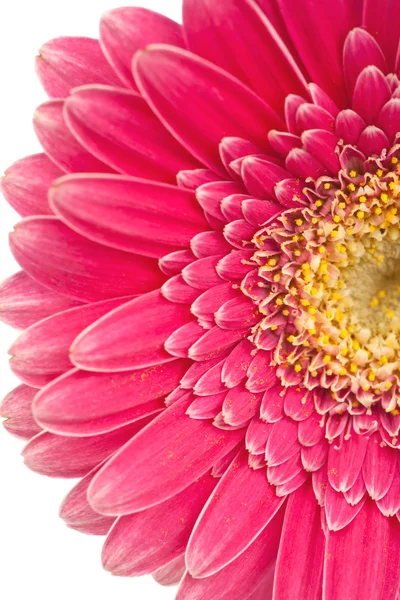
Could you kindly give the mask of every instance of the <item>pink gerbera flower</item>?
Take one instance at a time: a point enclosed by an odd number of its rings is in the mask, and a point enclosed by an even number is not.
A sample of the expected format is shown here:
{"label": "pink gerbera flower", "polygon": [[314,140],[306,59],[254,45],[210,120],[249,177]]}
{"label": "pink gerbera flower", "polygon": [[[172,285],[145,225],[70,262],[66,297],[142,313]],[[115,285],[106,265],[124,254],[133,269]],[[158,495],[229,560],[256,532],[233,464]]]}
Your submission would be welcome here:
{"label": "pink gerbera flower", "polygon": [[2,284],[0,295],[3,321],[25,330],[12,347],[11,367],[23,383],[4,400],[2,410],[8,430],[30,440],[23,453],[28,467],[44,475],[83,478],[64,501],[60,513],[69,526],[86,533],[107,534],[103,552],[104,567],[118,576],[151,574],[162,584],[180,583],[176,600],[398,600],[400,584],[400,245],[400,2],[391,0],[183,0],[183,27],[160,15],[138,8],[116,9],[102,17],[99,41],[85,38],[59,38],[44,45],[36,62],[39,76],[51,99],[36,110],[35,129],[45,153],[22,159],[8,169],[2,186],[6,199],[24,218],[11,235],[11,250],[23,270]]}

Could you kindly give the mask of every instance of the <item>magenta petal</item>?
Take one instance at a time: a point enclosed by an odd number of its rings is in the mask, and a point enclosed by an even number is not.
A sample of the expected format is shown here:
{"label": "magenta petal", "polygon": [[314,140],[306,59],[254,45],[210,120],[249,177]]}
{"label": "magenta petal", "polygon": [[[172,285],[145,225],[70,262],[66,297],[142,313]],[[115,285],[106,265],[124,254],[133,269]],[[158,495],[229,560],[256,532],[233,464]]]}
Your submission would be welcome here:
{"label": "magenta petal", "polygon": [[42,432],[30,440],[23,450],[23,455],[25,463],[30,469],[40,474],[52,477],[72,478],[83,477],[103,461],[114,453],[122,446],[150,420],[145,418],[144,420],[121,428],[106,434],[83,438],[78,438],[54,435],[48,432]]}
{"label": "magenta petal", "polygon": [[40,80],[49,97],[60,98],[67,97],[72,87],[93,83],[113,85],[119,85],[119,80],[105,58],[100,47],[98,40],[84,37],[59,37],[44,44],[40,49],[36,61],[36,69]]}
{"label": "magenta petal", "polygon": [[317,600],[321,599],[323,558],[325,543],[325,537],[322,529],[320,511],[312,488],[310,483],[306,483],[292,494],[288,500],[283,527],[275,574],[273,599],[278,600],[290,600],[298,599]]}
{"label": "magenta petal", "polygon": [[298,423],[288,418],[284,418],[274,424],[267,442],[266,449],[266,460],[269,466],[275,466],[281,464],[293,456],[301,450],[297,440],[298,432]]}
{"label": "magenta petal", "polygon": [[328,472],[329,480],[333,488],[337,491],[345,492],[350,489],[355,482],[361,470],[365,455],[367,450],[368,440],[367,436],[363,436],[353,433],[349,439],[343,439],[340,446],[333,444],[330,447],[328,461]]}
{"label": "magenta petal", "polygon": [[[151,366],[167,362],[175,358],[167,353],[163,346],[168,336],[180,326],[185,324],[191,320],[189,308],[185,305],[172,303],[162,297],[158,290],[141,296],[108,314],[86,330],[76,339],[71,349],[71,359],[76,366],[90,371],[123,371]],[[134,330],[136,335],[131,336]]]}
{"label": "magenta petal", "polygon": [[383,150],[389,148],[390,144],[389,140],[383,131],[376,126],[370,125],[364,130],[359,139],[357,144],[357,148],[367,156],[376,156],[380,157]]}
{"label": "magenta petal", "polygon": [[176,187],[124,176],[72,175],[59,179],[49,192],[49,200],[54,210],[66,224],[79,233],[92,240],[113,248],[157,258],[183,247],[188,247],[193,236],[206,228],[207,224],[192,192],[186,191]]}
{"label": "magenta petal", "polygon": [[291,176],[286,170],[275,164],[257,157],[247,157],[242,164],[242,172],[243,180],[249,193],[254,195],[259,198],[271,199],[275,198],[274,190],[277,183]]}
{"label": "magenta petal", "polygon": [[337,136],[330,132],[322,129],[311,129],[304,132],[301,137],[305,150],[319,160],[333,176],[336,176],[340,169],[340,165],[338,155],[336,151],[338,140]]}
{"label": "magenta petal", "polygon": [[268,130],[273,127],[283,126],[281,121],[270,107],[262,102],[256,95],[234,78],[206,61],[186,51],[163,45],[154,45],[137,54],[134,67],[135,76],[140,90],[151,107],[171,132],[192,154],[217,173],[224,174],[218,150],[218,144],[225,136],[238,136],[265,147]]}
{"label": "magenta petal", "polygon": [[217,480],[207,473],[181,492],[168,500],[146,510],[119,518],[110,532],[103,546],[102,558],[104,568],[119,576],[140,576],[151,572],[167,564],[180,556],[185,550],[191,532],[198,516],[208,498],[217,484]]}
{"label": "magenta petal", "polygon": [[200,319],[213,320],[214,315],[223,304],[235,298],[239,298],[242,296],[238,290],[234,289],[230,283],[221,283],[212,287],[201,293],[193,303],[191,309],[194,315]]}
{"label": "magenta petal", "polygon": [[400,98],[391,98],[383,107],[379,115],[378,123],[380,127],[384,130],[388,137],[391,143],[394,141],[395,137],[400,130]]}
{"label": "magenta petal", "polygon": [[259,320],[259,312],[257,308],[249,298],[242,296],[228,301],[221,306],[215,314],[215,322],[220,328],[236,330],[244,326],[250,327],[256,324]]}
{"label": "magenta petal", "polygon": [[159,261],[159,267],[165,275],[170,276],[180,274],[183,269],[194,261],[195,257],[191,250],[187,249],[188,250],[182,250],[170,253],[162,257]]}
{"label": "magenta petal", "polygon": [[48,189],[55,179],[64,173],[44,154],[36,154],[19,160],[6,169],[5,174],[1,181],[1,191],[8,203],[23,217],[40,214],[40,215],[53,214],[48,204],[47,193]]}
{"label": "magenta petal", "polygon": [[345,109],[339,113],[336,119],[335,132],[338,139],[342,139],[345,143],[352,144],[356,144],[360,136],[366,125],[364,121],[357,113],[350,109]]}
{"label": "magenta petal", "polygon": [[17,329],[24,329],[31,326],[35,323],[58,312],[64,311],[77,306],[82,305],[80,301],[62,295],[43,286],[27,275],[24,271],[20,271],[4,281],[0,284],[0,320]]}
{"label": "magenta petal", "polygon": [[114,299],[70,309],[56,314],[35,324],[22,333],[12,345],[8,353],[12,355],[10,365],[14,373],[24,382],[34,387],[42,387],[59,375],[73,367],[68,356],[70,346],[78,334],[92,323],[132,297],[121,299]]}
{"label": "magenta petal", "polygon": [[[192,419],[185,414],[189,402],[184,398],[166,410],[109,461],[96,476],[89,489],[89,501],[99,513],[113,515],[127,514],[153,506],[172,497],[183,490],[210,469],[214,463],[233,449],[242,437],[242,431],[220,431],[209,422]],[[196,444],[192,444],[194,439],[198,440]]]}
{"label": "magenta petal", "polygon": [[376,66],[367,66],[361,72],[356,81],[353,94],[352,106],[353,110],[359,114],[367,124],[375,124],[382,108],[391,96],[391,92],[390,87],[383,73]]}
{"label": "magenta petal", "polygon": [[183,15],[184,27],[189,49],[220,66],[237,77],[270,103],[276,110],[281,111],[285,97],[289,92],[304,93],[306,89],[306,82],[300,70],[284,44],[262,12],[252,3],[239,0],[221,0],[216,3],[212,0],[185,0],[183,4]]}
{"label": "magenta petal", "polygon": [[225,423],[232,426],[240,426],[249,422],[255,415],[259,413],[259,409],[261,401],[261,394],[253,393],[247,390],[242,384],[233,388],[231,388],[225,398],[222,409],[222,415]]}
{"label": "magenta petal", "polygon": [[79,482],[68,494],[64,500],[60,508],[60,516],[66,523],[69,527],[82,533],[93,535],[106,535],[114,522],[114,518],[106,517],[98,514],[91,508],[87,500],[87,489],[93,478],[99,469],[97,467],[83,478]]}
{"label": "magenta petal", "polygon": [[187,410],[187,414],[192,418],[197,419],[214,419],[221,411],[223,402],[228,392],[224,391],[213,395],[202,396],[196,397]]}
{"label": "magenta petal", "polygon": [[322,162],[313,156],[303,148],[293,148],[288,155],[286,161],[286,167],[290,173],[291,173],[296,177],[303,179],[310,177],[316,179],[327,173],[327,169],[323,166]]}
{"label": "magenta petal", "polygon": [[245,379],[249,367],[253,359],[252,352],[254,348],[251,342],[246,339],[244,339],[231,351],[224,364],[222,372],[222,380],[227,388],[233,388]]}
{"label": "magenta petal", "polygon": [[225,355],[230,348],[246,336],[246,330],[224,330],[217,326],[216,326],[204,333],[202,337],[192,345],[189,351],[189,357],[194,360],[199,361],[209,360],[210,359]]}
{"label": "magenta petal", "polygon": [[151,111],[144,100],[137,94],[124,89],[101,86],[86,86],[73,90],[71,95],[65,102],[64,116],[69,127],[76,137],[89,152],[118,172],[169,183],[175,183],[176,173],[183,169],[195,168],[198,164],[166,130]]}
{"label": "magenta petal", "polygon": [[324,586],[325,597],[331,600],[341,600],[348,598],[354,600],[396,600],[398,593],[398,584],[400,576],[400,525],[397,520],[384,517],[379,511],[374,502],[368,501],[352,522],[342,530],[328,533],[325,557]]}
{"label": "magenta petal", "polygon": [[35,398],[34,411],[35,418],[46,430],[63,435],[84,436],[107,432],[151,414],[158,412],[164,408],[164,397],[179,385],[179,381],[188,368],[188,361],[176,360],[170,363],[137,371],[112,374],[106,373],[91,373],[75,370],[71,371],[44,388]]}
{"label": "magenta petal", "polygon": [[[264,470],[253,471],[248,465],[247,451],[242,450],[230,466],[204,508],[197,522],[189,541],[186,558],[187,566],[191,575],[197,578],[209,577],[222,569],[240,555],[253,541],[274,517],[284,500],[276,497],[274,488],[268,484]],[[224,517],[221,523],[221,513]]]}
{"label": "magenta petal", "polygon": [[393,480],[389,489],[383,498],[377,501],[377,505],[380,510],[385,517],[394,516],[400,509],[400,474],[397,468]]}
{"label": "magenta petal", "polygon": [[[211,394],[217,394],[227,390],[226,389],[222,380],[222,369],[225,361],[218,358],[207,361],[199,362],[192,365],[182,380],[180,385],[187,387],[191,381],[194,394],[201,396],[208,396]],[[198,375],[200,376],[195,382],[194,379]],[[218,361],[216,365],[214,361]]]}
{"label": "magenta petal", "polygon": [[181,275],[177,275],[172,277],[165,282],[161,288],[161,293],[166,299],[176,303],[190,304],[195,301],[199,294],[199,291],[193,288],[186,283],[183,279]]}
{"label": "magenta petal", "polygon": [[397,454],[397,450],[385,445],[379,433],[375,433],[369,438],[369,442],[362,469],[363,476],[368,493],[373,500],[379,500],[383,498],[388,491],[390,487],[394,477],[398,470]]}
{"label": "magenta petal", "polygon": [[346,527],[358,514],[363,507],[365,500],[365,495],[357,504],[350,504],[344,494],[333,489],[331,485],[328,485],[326,490],[325,503],[325,513],[329,530],[334,531],[338,531]]}
{"label": "magenta petal", "polygon": [[103,246],[87,239],[75,233],[54,217],[29,217],[17,224],[14,231],[10,236],[10,246],[16,260],[27,273],[45,286],[77,299],[92,302],[112,298],[143,293],[160,285],[164,278],[153,259],[136,256],[134,260],[131,254]]}
{"label": "magenta petal", "polygon": [[136,89],[131,69],[132,58],[136,52],[152,43],[159,42],[185,47],[182,33],[182,29],[180,25],[165,16],[142,7],[124,7],[111,10],[104,14],[100,23],[100,43],[104,53],[110,63],[123,82],[129,87]]}
{"label": "magenta petal", "polygon": [[273,565],[278,549],[284,511],[282,509],[270,523],[264,529],[250,546],[236,559],[218,573],[201,579],[195,579],[188,572],[184,577],[178,590],[176,600],[247,600],[258,587],[271,577],[270,569]]}
{"label": "magenta petal", "polygon": [[364,0],[363,20],[362,24],[376,39],[386,56],[390,69],[393,68],[396,56],[399,37],[400,37],[400,6],[396,0],[387,0],[383,3],[378,3],[374,0]]}
{"label": "magenta petal", "polygon": [[7,394],[0,404],[0,416],[5,419],[2,423],[5,428],[10,433],[24,439],[28,439],[38,434],[41,430],[40,426],[35,421],[32,414],[32,402],[37,390],[22,384]]}
{"label": "magenta petal", "polygon": [[186,570],[185,559],[185,555],[184,553],[166,565],[157,570],[152,573],[152,576],[157,583],[163,586],[169,586],[178,584],[182,578]]}
{"label": "magenta petal", "polygon": [[359,75],[364,68],[370,65],[374,65],[383,72],[387,72],[387,67],[385,58],[381,49],[375,39],[366,30],[359,28],[354,28],[348,35],[345,42],[343,52],[343,66],[345,79],[348,91],[350,94],[353,92],[354,86]]}
{"label": "magenta petal", "polygon": [[204,328],[199,325],[197,321],[192,321],[177,329],[169,336],[164,345],[164,346],[168,353],[178,357],[187,357],[191,346],[204,335]]}
{"label": "magenta petal", "polygon": [[191,239],[190,246],[194,254],[199,258],[203,258],[210,256],[220,255],[231,250],[231,245],[225,239],[222,233],[218,231],[206,231],[198,234]]}
{"label": "magenta petal", "polygon": [[[312,80],[331,96],[334,101],[341,107],[346,101],[344,89],[342,66],[342,45],[348,32],[357,22],[350,3],[339,0],[332,0],[328,3],[316,3],[312,0],[278,0],[278,5],[294,44]],[[320,49],[324,47],[324,61],[320,59]]]}
{"label": "magenta petal", "polygon": [[41,105],[37,108],[34,117],[34,126],[35,132],[45,152],[59,168],[66,172],[112,172],[112,169],[87,152],[79,142],[74,137],[66,125],[63,114],[64,102],[61,100],[52,100]]}

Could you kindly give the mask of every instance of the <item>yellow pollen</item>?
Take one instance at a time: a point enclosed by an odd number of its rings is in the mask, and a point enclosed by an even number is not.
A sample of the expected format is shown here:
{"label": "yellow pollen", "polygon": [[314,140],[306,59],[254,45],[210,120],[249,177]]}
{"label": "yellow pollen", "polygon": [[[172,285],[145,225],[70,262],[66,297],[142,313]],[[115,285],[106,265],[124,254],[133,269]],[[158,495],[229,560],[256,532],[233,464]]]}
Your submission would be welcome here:
{"label": "yellow pollen", "polygon": [[354,184],[353,183],[349,183],[347,187],[350,192],[354,192],[356,188]]}
{"label": "yellow pollen", "polygon": [[295,337],[294,335],[290,335],[289,337],[288,335],[287,341],[290,341],[288,342],[293,343],[295,341]]}
{"label": "yellow pollen", "polygon": [[326,182],[323,186],[325,190],[327,190],[331,189],[331,184]]}
{"label": "yellow pollen", "polygon": [[341,217],[339,215],[335,215],[333,218],[334,222],[336,223],[340,223],[341,221]]}
{"label": "yellow pollen", "polygon": [[325,363],[329,363],[331,360],[331,356],[328,354],[326,354],[323,359],[324,364]]}
{"label": "yellow pollen", "polygon": [[296,219],[295,222],[295,223],[297,226],[301,226],[303,224],[303,220],[299,218],[300,219]]}
{"label": "yellow pollen", "polygon": [[391,162],[394,166],[395,165],[399,162],[399,159],[396,157],[392,157]]}
{"label": "yellow pollen", "polygon": [[339,204],[339,208],[344,209],[346,208],[346,203],[344,202],[340,202]]}
{"label": "yellow pollen", "polygon": [[318,199],[315,203],[316,207],[318,207],[318,208],[322,206],[323,203],[322,200]]}
{"label": "yellow pollen", "polygon": [[300,364],[296,364],[294,368],[294,369],[296,372],[300,372],[302,369],[301,365]]}
{"label": "yellow pollen", "polygon": [[339,374],[339,375],[344,376],[347,374],[347,370],[343,367],[341,369],[340,367]]}
{"label": "yellow pollen", "polygon": [[353,170],[351,170],[349,174],[351,176],[349,177],[355,178],[357,175],[357,171]]}
{"label": "yellow pollen", "polygon": [[393,385],[393,383],[389,381],[387,381],[386,383],[385,381],[385,385],[384,383],[386,389],[391,389],[391,388]]}
{"label": "yellow pollen", "polygon": [[347,330],[346,329],[342,329],[339,334],[340,338],[345,339],[347,338],[349,334]]}
{"label": "yellow pollen", "polygon": [[321,245],[318,250],[320,254],[321,253],[322,254],[326,252],[326,250],[325,246]]}
{"label": "yellow pollen", "polygon": [[350,370],[352,373],[356,373],[358,369],[357,365],[355,363],[351,363],[350,366]]}
{"label": "yellow pollen", "polygon": [[364,211],[360,210],[358,211],[357,211],[356,215],[358,219],[363,219],[365,215]]}

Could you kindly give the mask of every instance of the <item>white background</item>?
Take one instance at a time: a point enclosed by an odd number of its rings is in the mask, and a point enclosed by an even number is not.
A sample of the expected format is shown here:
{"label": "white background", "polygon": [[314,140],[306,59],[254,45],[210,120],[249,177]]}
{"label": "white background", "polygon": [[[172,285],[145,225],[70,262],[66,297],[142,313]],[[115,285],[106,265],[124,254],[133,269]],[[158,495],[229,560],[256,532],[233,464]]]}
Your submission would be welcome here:
{"label": "white background", "polygon": [[[149,577],[138,579],[125,579],[112,577],[101,569],[100,555],[102,539],[85,536],[68,529],[58,517],[59,504],[74,482],[49,479],[30,472],[23,464],[20,454],[23,444],[0,427],[0,595],[3,600],[21,600],[27,598],[45,600],[85,600],[93,598],[97,600],[169,600],[175,596],[174,588],[162,588]],[[40,150],[32,130],[31,119],[35,107],[46,99],[34,73],[34,58],[40,45],[49,39],[62,35],[82,35],[97,37],[99,17],[108,9],[129,4],[129,0],[21,0],[15,3],[8,0],[0,10],[0,50],[1,72],[0,95],[0,172],[17,159]],[[0,281],[18,269],[8,250],[7,237],[18,217],[2,199],[0,206]],[[18,383],[8,369],[7,350],[15,336],[15,332],[0,324],[0,398]],[[162,12],[176,20],[180,20],[181,0],[141,0],[140,5]]]}

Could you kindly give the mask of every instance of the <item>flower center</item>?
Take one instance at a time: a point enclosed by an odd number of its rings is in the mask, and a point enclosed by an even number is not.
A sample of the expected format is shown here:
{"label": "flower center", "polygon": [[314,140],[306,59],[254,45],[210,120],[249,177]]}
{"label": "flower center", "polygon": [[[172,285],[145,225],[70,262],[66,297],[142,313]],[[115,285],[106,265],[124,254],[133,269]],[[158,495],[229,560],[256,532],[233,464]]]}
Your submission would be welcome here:
{"label": "flower center", "polygon": [[361,174],[355,169],[341,171],[338,180],[320,180],[305,192],[310,200],[309,206],[287,211],[266,225],[252,240],[257,249],[252,259],[256,262],[263,292],[258,304],[263,318],[253,330],[251,339],[258,348],[274,349],[273,361],[279,366],[277,372],[285,385],[303,384],[310,389],[320,386],[330,390],[335,399],[347,402],[354,408],[361,404],[367,407],[381,400],[386,410],[396,410],[396,395],[400,373],[400,229],[400,183],[397,157],[392,156],[387,167],[375,166],[374,172]]}

